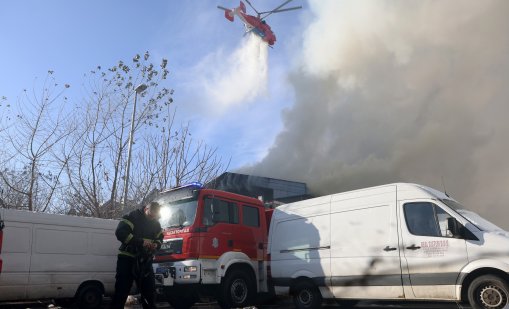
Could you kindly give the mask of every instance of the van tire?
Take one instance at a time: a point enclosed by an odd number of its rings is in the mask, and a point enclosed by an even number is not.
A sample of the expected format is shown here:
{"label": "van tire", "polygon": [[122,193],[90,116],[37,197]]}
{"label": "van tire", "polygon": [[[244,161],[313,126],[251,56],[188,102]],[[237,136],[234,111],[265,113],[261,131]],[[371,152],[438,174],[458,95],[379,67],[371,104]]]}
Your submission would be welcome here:
{"label": "van tire", "polygon": [[321,308],[322,302],[322,297],[320,292],[318,288],[313,284],[307,281],[299,281],[293,288],[293,299],[295,307],[299,309],[308,309]]}
{"label": "van tire", "polygon": [[473,309],[499,309],[503,308],[509,304],[509,286],[504,280],[497,276],[493,275],[483,275],[473,280],[468,289],[468,300]]}
{"label": "van tire", "polygon": [[255,288],[254,280],[251,275],[247,274],[246,272],[239,269],[233,269],[229,271],[221,284],[219,292],[220,293],[218,302],[222,309],[230,308],[245,307],[251,304],[255,294]]}
{"label": "van tire", "polygon": [[103,295],[102,289],[98,285],[94,284],[88,284],[81,287],[80,288],[77,294],[76,300],[78,308],[83,309],[93,309],[98,308],[102,305]]}

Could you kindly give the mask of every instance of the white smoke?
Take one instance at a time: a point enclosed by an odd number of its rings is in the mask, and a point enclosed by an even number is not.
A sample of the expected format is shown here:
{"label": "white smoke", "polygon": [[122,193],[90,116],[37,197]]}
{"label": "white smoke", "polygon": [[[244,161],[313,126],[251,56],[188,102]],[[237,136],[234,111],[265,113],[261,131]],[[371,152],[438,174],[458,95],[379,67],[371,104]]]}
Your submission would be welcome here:
{"label": "white smoke", "polygon": [[257,36],[250,32],[242,42],[238,49],[231,51],[219,51],[206,57],[198,66],[194,72],[200,72],[196,79],[200,80],[204,88],[207,100],[216,103],[215,106],[222,110],[232,106],[245,103],[251,101],[260,96],[265,94],[267,90],[268,45]]}
{"label": "white smoke", "polygon": [[285,128],[263,160],[242,172],[307,182],[314,194],[325,194],[397,181],[416,182],[442,189],[442,178],[449,194],[504,227],[508,228],[506,207],[509,200],[509,165],[506,158],[509,151],[509,63],[509,1],[476,1],[364,1],[309,0],[313,19],[305,33],[300,58],[301,67],[290,75],[297,99],[292,109],[283,114]]}

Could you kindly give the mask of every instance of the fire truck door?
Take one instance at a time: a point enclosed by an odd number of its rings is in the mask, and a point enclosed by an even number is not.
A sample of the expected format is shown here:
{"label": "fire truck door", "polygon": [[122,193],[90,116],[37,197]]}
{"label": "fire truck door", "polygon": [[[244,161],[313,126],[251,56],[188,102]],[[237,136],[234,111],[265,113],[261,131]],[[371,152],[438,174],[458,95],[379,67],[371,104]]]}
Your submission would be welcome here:
{"label": "fire truck door", "polygon": [[260,261],[264,260],[264,248],[265,238],[263,229],[261,225],[261,220],[260,211],[264,211],[259,207],[248,205],[241,205],[241,221],[235,233],[237,239],[236,250],[239,250],[247,254],[251,260],[255,260]]}
{"label": "fire truck door", "polygon": [[207,227],[207,232],[203,234],[202,250],[204,255],[209,257],[218,258],[225,252],[232,251],[235,246],[234,232],[234,226],[238,225],[239,219],[238,209],[236,204],[228,201],[213,197],[207,197],[204,201],[203,225]]}

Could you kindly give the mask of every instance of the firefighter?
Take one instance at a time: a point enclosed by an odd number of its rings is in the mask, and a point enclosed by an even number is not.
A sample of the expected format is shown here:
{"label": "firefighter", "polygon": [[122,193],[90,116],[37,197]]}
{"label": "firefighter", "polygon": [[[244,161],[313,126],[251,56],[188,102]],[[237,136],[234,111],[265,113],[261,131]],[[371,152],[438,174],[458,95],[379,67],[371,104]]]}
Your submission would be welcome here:
{"label": "firefighter", "polygon": [[124,216],[119,223],[115,232],[117,239],[122,243],[120,247],[117,260],[116,273],[115,293],[111,305],[111,309],[123,308],[133,283],[135,281],[140,292],[142,305],[144,309],[151,308],[156,308],[155,303],[155,283],[152,262],[154,253],[161,247],[163,236],[161,227],[158,221],[160,206],[157,202],[151,202],[141,209],[135,210]]}

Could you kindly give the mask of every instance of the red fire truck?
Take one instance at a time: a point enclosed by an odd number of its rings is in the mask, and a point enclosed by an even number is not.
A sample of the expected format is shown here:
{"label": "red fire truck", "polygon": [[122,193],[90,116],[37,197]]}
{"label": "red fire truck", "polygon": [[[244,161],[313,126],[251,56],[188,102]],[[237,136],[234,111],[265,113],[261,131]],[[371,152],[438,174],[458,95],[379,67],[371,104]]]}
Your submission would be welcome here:
{"label": "red fire truck", "polygon": [[164,242],[155,259],[154,266],[158,290],[164,293],[169,303],[175,308],[189,308],[200,299],[216,299],[223,308],[244,307],[252,303],[256,294],[269,291],[268,277],[267,246],[268,224],[272,211],[266,211],[262,202],[257,199],[222,191],[204,188],[198,182],[189,185],[162,192],[155,200],[162,205],[160,221],[164,231]]}

